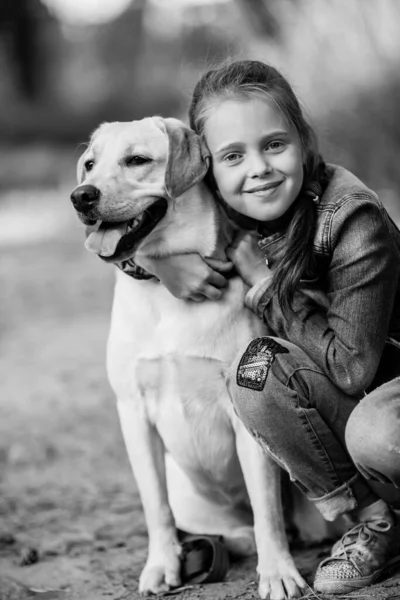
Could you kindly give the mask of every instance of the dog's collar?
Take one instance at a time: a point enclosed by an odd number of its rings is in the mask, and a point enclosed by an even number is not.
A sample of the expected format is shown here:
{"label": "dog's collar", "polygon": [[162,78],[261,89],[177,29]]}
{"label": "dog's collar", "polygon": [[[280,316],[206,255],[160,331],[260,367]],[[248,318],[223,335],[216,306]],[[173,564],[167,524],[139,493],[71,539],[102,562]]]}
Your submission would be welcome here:
{"label": "dog's collar", "polygon": [[133,259],[129,259],[119,262],[115,263],[117,267],[123,271],[127,275],[139,280],[146,280],[151,279],[156,277],[149,273],[144,269],[134,263]]}
{"label": "dog's collar", "polygon": [[[128,259],[130,260],[121,261],[114,264],[126,274],[129,276],[139,280],[144,280],[155,279],[159,281],[155,276],[151,274],[141,267],[134,263],[133,259]],[[237,270],[233,269],[229,272],[224,274],[225,278],[228,280],[238,275]]]}

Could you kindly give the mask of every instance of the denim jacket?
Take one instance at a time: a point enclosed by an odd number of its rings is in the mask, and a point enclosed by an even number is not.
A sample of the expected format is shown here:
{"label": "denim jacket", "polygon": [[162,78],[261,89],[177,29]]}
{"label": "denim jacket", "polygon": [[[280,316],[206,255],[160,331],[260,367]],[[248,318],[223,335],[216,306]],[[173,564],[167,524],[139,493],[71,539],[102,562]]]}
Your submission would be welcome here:
{"label": "denim jacket", "polygon": [[[251,289],[248,304],[267,324],[274,334],[301,347],[331,380],[338,387],[349,395],[362,396],[375,377],[388,340],[400,349],[400,232],[387,213],[377,195],[351,173],[340,166],[329,165],[329,182],[317,206],[317,219],[314,247],[318,277],[311,281],[302,280],[294,300],[295,316],[283,315],[278,299],[265,282],[264,288]],[[268,263],[273,270],[274,258],[285,243],[285,233],[275,233],[262,241]],[[400,375],[400,351],[395,359],[399,362],[396,375]]]}

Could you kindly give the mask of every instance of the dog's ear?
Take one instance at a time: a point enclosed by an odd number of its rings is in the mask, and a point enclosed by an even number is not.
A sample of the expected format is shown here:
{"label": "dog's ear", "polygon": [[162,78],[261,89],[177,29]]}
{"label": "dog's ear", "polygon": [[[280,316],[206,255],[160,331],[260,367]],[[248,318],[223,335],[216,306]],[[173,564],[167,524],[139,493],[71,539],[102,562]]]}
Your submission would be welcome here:
{"label": "dog's ear", "polygon": [[177,198],[196,183],[204,177],[208,169],[210,158],[209,152],[199,136],[195,132],[184,125],[181,121],[171,118],[167,118],[163,119],[159,118],[160,125],[167,135],[169,143],[169,148],[165,179],[165,185],[168,195],[172,198]]}

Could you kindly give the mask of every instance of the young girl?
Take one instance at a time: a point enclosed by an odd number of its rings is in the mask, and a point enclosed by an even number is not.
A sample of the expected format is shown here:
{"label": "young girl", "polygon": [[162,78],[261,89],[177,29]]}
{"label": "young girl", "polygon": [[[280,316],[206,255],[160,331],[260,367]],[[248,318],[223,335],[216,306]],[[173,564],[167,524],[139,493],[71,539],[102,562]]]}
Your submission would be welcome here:
{"label": "young girl", "polygon": [[[207,72],[194,90],[190,113],[191,127],[203,138],[212,156],[211,184],[231,215],[247,230],[237,238],[228,255],[249,288],[245,304],[267,323],[274,336],[255,340],[238,356],[229,385],[236,412],[259,444],[281,465],[328,521],[347,514],[350,529],[333,548],[331,555],[318,566],[314,586],[319,592],[344,594],[372,583],[397,556],[400,548],[400,524],[387,498],[400,499],[400,493],[389,495],[400,483],[400,235],[375,193],[344,168],[325,164],[318,152],[315,137],[288,82],[273,68],[258,61],[242,61]],[[222,295],[226,279],[195,254],[161,264],[157,276],[177,296],[198,300],[205,296],[216,299]]]}

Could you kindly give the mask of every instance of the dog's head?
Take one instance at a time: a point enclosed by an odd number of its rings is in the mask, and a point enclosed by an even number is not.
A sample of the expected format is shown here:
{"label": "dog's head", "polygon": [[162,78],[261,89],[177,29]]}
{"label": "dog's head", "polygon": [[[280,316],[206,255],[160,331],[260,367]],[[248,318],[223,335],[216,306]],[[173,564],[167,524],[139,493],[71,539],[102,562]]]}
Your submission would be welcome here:
{"label": "dog's head", "polygon": [[205,176],[208,166],[207,155],[199,137],[179,120],[154,117],[138,121],[107,123],[100,126],[93,134],[87,149],[78,161],[77,171],[79,184],[71,194],[71,199],[80,219],[89,229],[86,247],[108,261],[115,262],[131,257],[142,240],[146,238],[165,216],[170,205],[186,191]]}

